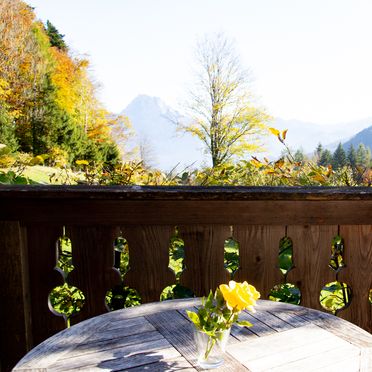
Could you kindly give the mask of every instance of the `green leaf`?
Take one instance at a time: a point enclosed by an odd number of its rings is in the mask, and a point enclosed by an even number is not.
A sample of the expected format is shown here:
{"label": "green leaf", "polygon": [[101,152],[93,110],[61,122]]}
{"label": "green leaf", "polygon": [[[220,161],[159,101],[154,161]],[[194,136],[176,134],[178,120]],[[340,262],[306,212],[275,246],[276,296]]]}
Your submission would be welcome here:
{"label": "green leaf", "polygon": [[241,321],[236,321],[236,324],[241,327],[251,327],[253,324],[248,321],[243,320]]}
{"label": "green leaf", "polygon": [[200,323],[198,314],[197,314],[194,312],[186,310],[188,316],[193,323],[198,327],[200,327]]}

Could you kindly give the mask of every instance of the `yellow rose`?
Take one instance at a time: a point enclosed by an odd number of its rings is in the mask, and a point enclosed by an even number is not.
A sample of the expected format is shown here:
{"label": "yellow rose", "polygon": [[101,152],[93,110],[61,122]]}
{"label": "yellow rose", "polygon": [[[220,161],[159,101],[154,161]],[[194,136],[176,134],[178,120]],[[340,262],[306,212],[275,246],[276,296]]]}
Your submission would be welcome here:
{"label": "yellow rose", "polygon": [[240,311],[246,309],[254,311],[253,305],[256,305],[256,300],[260,297],[260,293],[256,290],[254,286],[248,284],[246,281],[242,283],[238,283],[234,281],[230,281],[229,285],[223,284],[219,286],[219,288],[226,302],[227,307],[232,310],[236,311]]}

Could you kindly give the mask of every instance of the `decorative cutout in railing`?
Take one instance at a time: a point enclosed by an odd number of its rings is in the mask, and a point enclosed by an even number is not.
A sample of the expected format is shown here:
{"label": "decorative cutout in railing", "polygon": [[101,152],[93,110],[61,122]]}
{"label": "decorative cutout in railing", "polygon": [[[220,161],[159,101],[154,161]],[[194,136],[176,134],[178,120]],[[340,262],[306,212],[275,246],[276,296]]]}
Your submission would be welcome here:
{"label": "decorative cutout in railing", "polygon": [[175,228],[174,234],[171,238],[169,245],[169,263],[168,268],[174,273],[175,277],[175,284],[166,287],[161,294],[160,300],[179,299],[186,298],[194,296],[193,292],[189,289],[180,284],[180,280],[183,272],[185,269],[185,265],[184,261],[185,255],[185,245],[183,240],[179,236],[178,230],[179,229]]}
{"label": "decorative cutout in railing", "polygon": [[295,304],[300,304],[301,298],[301,292],[299,288],[291,283],[287,282],[287,276],[290,271],[295,268],[293,260],[293,243],[291,237],[285,236],[280,240],[279,244],[278,267],[284,277],[284,283],[277,284],[270,290],[269,295],[269,299],[274,301],[285,302]]}
{"label": "decorative cutout in railing", "polygon": [[344,254],[344,239],[338,234],[332,239],[331,250],[331,256],[329,266],[335,273],[336,279],[335,281],[328,283],[323,287],[320,293],[320,303],[323,308],[335,314],[345,309],[350,305],[352,298],[352,288],[346,283],[338,281],[338,275],[346,266],[343,256]]}
{"label": "decorative cutout in railing", "polygon": [[[231,237],[225,240],[224,245],[224,265],[226,269],[230,274],[232,279],[233,279],[235,274],[238,270],[240,266],[240,262],[239,255],[240,247],[239,243],[235,240],[233,238],[233,231],[232,231],[231,232]],[[233,228],[234,227],[231,227],[231,231]]]}
{"label": "decorative cutout in railing", "polygon": [[115,286],[106,293],[106,304],[109,310],[117,310],[122,308],[127,307],[138,305],[142,303],[140,296],[137,291],[124,285],[123,282],[125,274],[129,271],[129,250],[127,240],[123,236],[121,231],[120,231],[114,242],[114,266],[120,274],[121,278],[121,282]]}
{"label": "decorative cutout in railing", "polygon": [[70,318],[79,312],[82,308],[84,306],[85,298],[84,294],[78,288],[68,284],[68,274],[73,271],[74,267],[72,263],[72,246],[71,241],[65,234],[65,229],[63,226],[63,236],[59,238],[57,242],[56,257],[57,260],[56,265],[56,270],[60,272],[64,279],[64,284],[56,287],[50,292],[49,299],[49,306],[52,312],[56,315],[61,316],[65,319],[68,328],[70,325]]}

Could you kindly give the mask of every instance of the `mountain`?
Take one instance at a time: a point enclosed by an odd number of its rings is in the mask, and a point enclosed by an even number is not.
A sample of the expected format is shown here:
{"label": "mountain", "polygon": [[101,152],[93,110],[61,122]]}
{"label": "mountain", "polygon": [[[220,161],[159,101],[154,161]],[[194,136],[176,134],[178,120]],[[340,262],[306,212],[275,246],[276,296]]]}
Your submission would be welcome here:
{"label": "mountain", "polygon": [[368,126],[370,127],[366,128],[355,135],[349,140],[343,143],[344,150],[348,150],[351,145],[353,145],[355,149],[356,148],[362,143],[363,144],[371,149],[372,149],[372,126]]}
{"label": "mountain", "polygon": [[201,142],[189,134],[179,133],[177,130],[176,122],[185,119],[181,114],[164,103],[160,98],[143,95],[139,95],[120,113],[128,116],[136,133],[134,141],[134,145],[140,149],[141,155],[147,165],[159,168],[165,171],[169,171],[178,165],[177,169],[180,171],[187,166],[198,167],[205,161]]}
{"label": "mountain", "polygon": [[[346,142],[357,133],[372,124],[372,120],[371,118],[350,122],[328,125],[302,121],[294,119],[288,120],[276,118],[271,126],[281,130],[289,129],[288,130],[286,141],[287,145],[292,149],[302,148],[305,153],[312,154],[319,142],[326,148],[333,152],[340,142]],[[285,148],[273,135],[266,140],[265,147],[268,148],[268,154],[275,158],[280,155],[280,152]]]}
{"label": "mountain", "polygon": [[[191,165],[197,167],[203,164],[210,164],[209,158],[203,152],[203,145],[200,140],[190,135],[177,132],[175,122],[188,120],[178,112],[170,107],[159,98],[146,95],[138,95],[121,113],[128,116],[133,125],[136,135],[133,145],[142,149],[142,157],[148,165],[168,171],[178,164],[178,170]],[[360,134],[364,137],[364,131],[369,126],[372,141],[371,118],[357,121],[330,125],[324,125],[317,123],[307,122],[294,119],[288,120],[277,118],[269,125],[280,130],[288,129],[286,142],[289,147],[294,150],[302,148],[305,153],[312,154],[320,141],[324,148],[334,151],[340,142],[347,144],[349,139]],[[266,151],[254,155],[261,157],[265,156],[271,159],[277,159],[284,147],[275,136],[270,135],[262,138],[261,142]],[[359,137],[354,140],[359,143]]]}

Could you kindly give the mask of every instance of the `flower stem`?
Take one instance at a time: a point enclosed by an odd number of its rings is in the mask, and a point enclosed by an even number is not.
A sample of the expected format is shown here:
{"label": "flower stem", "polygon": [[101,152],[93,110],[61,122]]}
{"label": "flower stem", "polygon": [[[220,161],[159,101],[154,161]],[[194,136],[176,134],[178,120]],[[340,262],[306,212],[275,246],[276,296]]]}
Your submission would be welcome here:
{"label": "flower stem", "polygon": [[205,361],[208,357],[216,341],[215,339],[209,336],[208,335],[208,340],[206,350],[204,356]]}

